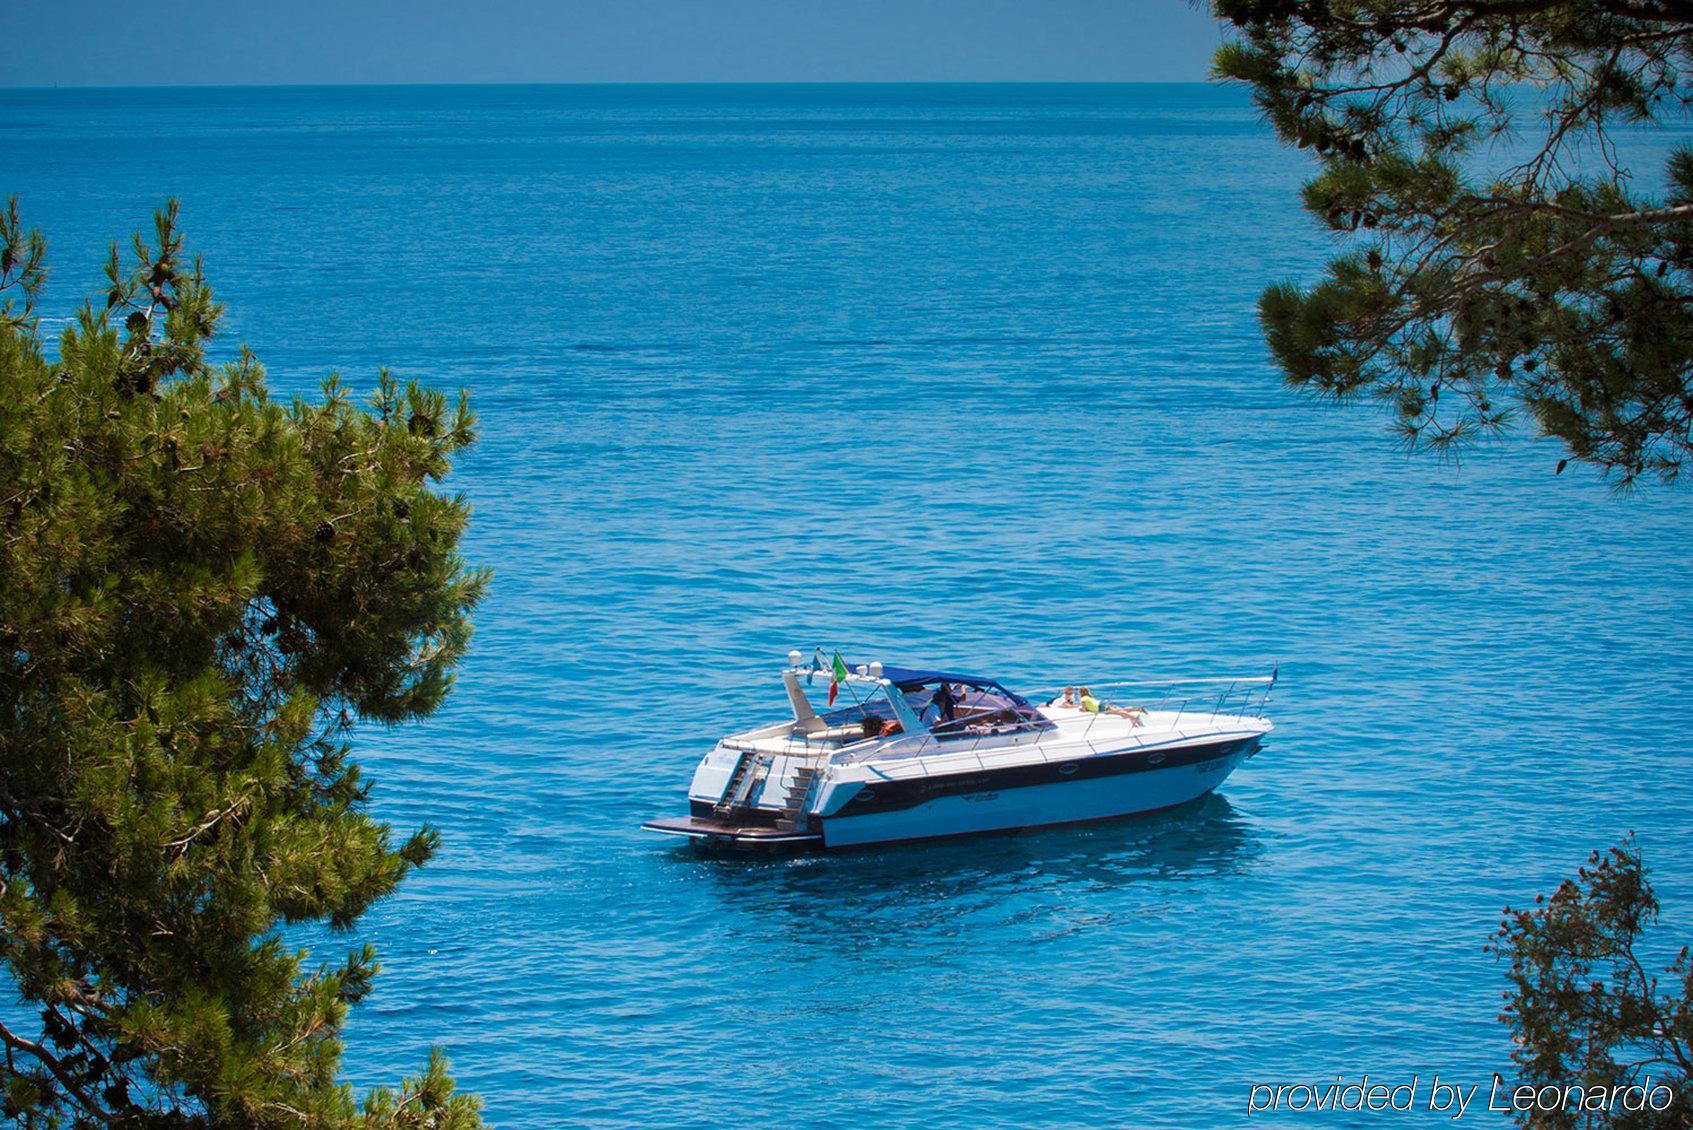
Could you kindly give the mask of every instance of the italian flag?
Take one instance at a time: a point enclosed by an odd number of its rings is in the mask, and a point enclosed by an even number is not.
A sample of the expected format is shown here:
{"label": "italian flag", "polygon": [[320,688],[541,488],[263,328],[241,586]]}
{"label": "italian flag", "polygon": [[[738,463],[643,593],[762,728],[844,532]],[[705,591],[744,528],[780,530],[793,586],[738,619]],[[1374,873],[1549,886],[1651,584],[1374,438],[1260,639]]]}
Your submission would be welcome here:
{"label": "italian flag", "polygon": [[832,706],[836,700],[840,684],[846,680],[849,672],[837,650],[834,654],[830,675],[831,679],[828,692],[828,705]]}

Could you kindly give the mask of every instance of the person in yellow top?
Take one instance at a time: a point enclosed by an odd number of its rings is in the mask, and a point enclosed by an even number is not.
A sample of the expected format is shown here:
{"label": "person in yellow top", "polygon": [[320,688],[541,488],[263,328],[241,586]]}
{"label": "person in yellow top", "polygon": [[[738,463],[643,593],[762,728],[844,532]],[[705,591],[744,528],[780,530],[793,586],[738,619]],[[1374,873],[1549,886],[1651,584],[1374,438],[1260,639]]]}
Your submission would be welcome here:
{"label": "person in yellow top", "polygon": [[1145,713],[1143,708],[1135,707],[1123,708],[1104,703],[1094,697],[1089,687],[1083,686],[1080,690],[1078,705],[1084,711],[1096,714],[1104,713],[1129,719],[1137,726],[1142,724]]}

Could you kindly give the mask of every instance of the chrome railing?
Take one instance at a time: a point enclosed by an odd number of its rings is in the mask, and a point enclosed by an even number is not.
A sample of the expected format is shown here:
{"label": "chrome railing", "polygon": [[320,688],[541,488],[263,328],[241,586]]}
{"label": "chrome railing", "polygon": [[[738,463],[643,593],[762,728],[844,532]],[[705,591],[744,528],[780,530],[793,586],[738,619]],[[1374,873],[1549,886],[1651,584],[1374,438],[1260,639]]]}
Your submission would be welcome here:
{"label": "chrome railing", "polygon": [[[1263,717],[1269,696],[1279,676],[1279,670],[1269,676],[1234,678],[1207,678],[1093,682],[1086,684],[1105,706],[1131,706],[1159,713],[1174,711],[1179,715],[1200,715],[1208,717]],[[1062,691],[1060,687],[1038,690],[1028,697],[1044,703],[1060,698]]]}

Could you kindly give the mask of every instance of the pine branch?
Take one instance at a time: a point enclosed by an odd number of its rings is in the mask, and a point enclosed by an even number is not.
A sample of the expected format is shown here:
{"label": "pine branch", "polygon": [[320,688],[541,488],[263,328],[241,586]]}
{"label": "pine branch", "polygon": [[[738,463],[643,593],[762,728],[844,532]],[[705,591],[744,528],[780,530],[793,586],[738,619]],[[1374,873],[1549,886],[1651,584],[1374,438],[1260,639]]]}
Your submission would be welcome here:
{"label": "pine branch", "polygon": [[4,1023],[0,1021],[0,1040],[10,1050],[20,1051],[29,1055],[43,1066],[85,1112],[105,1122],[112,1121],[113,1115],[88,1096],[77,1080],[64,1066],[61,1061],[44,1047],[15,1034]]}

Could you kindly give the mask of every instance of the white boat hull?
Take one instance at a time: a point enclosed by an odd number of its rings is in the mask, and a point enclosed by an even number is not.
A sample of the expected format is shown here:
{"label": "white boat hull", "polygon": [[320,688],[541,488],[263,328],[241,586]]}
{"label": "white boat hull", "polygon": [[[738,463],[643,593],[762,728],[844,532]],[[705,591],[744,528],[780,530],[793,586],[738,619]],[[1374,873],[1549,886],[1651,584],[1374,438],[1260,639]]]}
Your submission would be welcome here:
{"label": "white boat hull", "polygon": [[982,791],[939,797],[899,811],[825,817],[820,821],[824,847],[832,848],[971,834],[1116,818],[1160,810],[1191,801],[1216,789],[1252,751],[1229,753],[1195,764],[1114,776]]}

